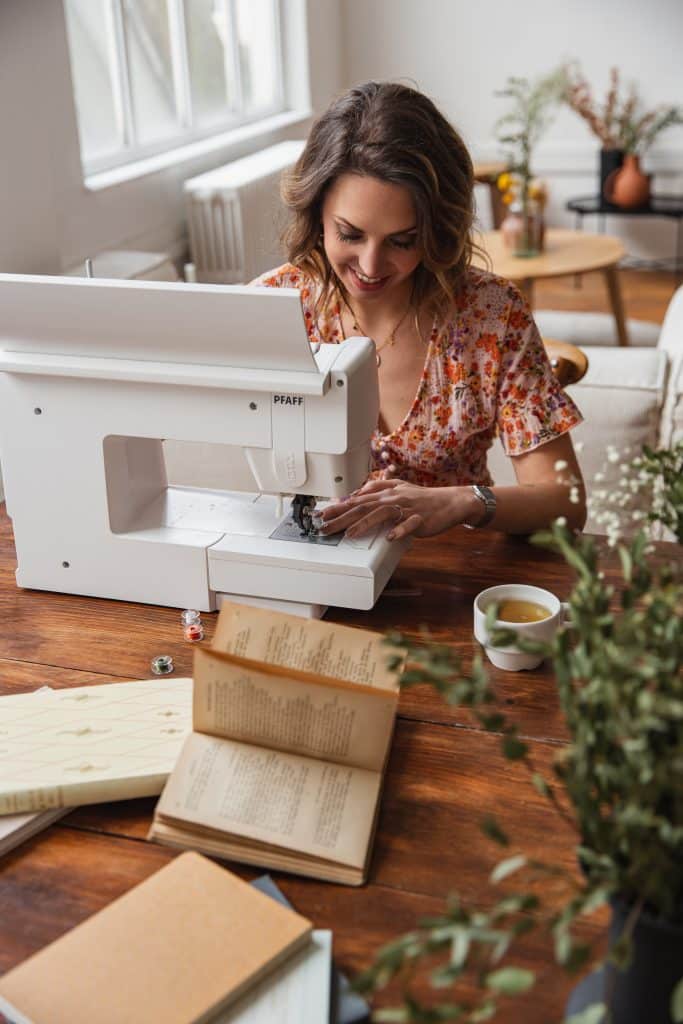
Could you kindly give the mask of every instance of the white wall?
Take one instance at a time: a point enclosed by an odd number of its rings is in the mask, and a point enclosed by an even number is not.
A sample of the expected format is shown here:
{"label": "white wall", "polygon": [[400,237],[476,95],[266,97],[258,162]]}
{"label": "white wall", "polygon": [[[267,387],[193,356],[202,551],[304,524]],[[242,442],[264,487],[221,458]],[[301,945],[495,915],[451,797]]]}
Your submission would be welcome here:
{"label": "white wall", "polygon": [[[90,191],[83,185],[62,0],[0,0],[0,272],[56,273],[106,248],[133,248],[170,251],[178,257],[186,238],[181,189],[184,178],[285,138],[303,137],[309,121],[249,140],[184,164],[98,191]],[[320,111],[340,87],[343,55],[339,47],[328,52],[327,40],[339,35],[340,9],[337,0],[284,0],[288,7],[287,23],[299,21],[301,27],[291,44],[299,103],[306,105],[309,84],[313,108]],[[310,68],[305,66],[299,39],[308,30],[311,54]]]}
{"label": "white wall", "polygon": [[[494,95],[511,75],[534,77],[549,71],[566,59],[577,58],[599,97],[605,98],[609,68],[617,65],[626,81],[635,79],[646,104],[683,103],[683,3],[678,0],[550,0],[489,0],[483,4],[464,0],[342,0],[347,86],[371,79],[409,79],[432,98],[459,129],[477,159],[494,159],[500,155],[493,134],[493,125],[505,108],[505,100]],[[533,167],[551,186],[550,220],[572,227],[574,218],[563,210],[565,198],[595,192],[599,144],[575,113],[563,109],[538,149]],[[632,255],[659,257],[673,256],[675,222],[609,217],[606,229],[623,237]],[[683,192],[683,127],[672,128],[646,158],[644,168],[655,173],[655,192]],[[482,222],[488,224],[488,204],[481,202]],[[594,219],[586,219],[583,230],[597,230]]]}

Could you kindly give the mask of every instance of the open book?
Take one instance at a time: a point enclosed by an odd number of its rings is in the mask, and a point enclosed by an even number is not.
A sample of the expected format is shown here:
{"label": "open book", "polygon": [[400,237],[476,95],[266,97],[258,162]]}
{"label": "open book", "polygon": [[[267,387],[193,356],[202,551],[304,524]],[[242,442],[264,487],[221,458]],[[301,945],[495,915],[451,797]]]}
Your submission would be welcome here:
{"label": "open book", "polygon": [[392,654],[381,634],[244,606],[226,605],[221,610],[215,644],[224,650],[196,650],[193,698],[193,727],[157,806],[149,838],[180,848],[189,847],[216,856],[349,884],[361,884],[366,877],[398,699],[398,673],[386,665]]}

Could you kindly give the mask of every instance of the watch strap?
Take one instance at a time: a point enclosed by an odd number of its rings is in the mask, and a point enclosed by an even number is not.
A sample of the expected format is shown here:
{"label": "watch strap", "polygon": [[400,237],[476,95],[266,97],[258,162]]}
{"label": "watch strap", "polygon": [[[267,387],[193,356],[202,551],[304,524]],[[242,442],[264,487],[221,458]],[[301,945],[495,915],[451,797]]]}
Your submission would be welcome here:
{"label": "watch strap", "polygon": [[473,484],[472,491],[484,506],[484,516],[475,524],[463,524],[466,528],[473,529],[479,529],[484,527],[490,523],[494,517],[496,510],[496,497],[492,490],[488,487],[483,485]]}

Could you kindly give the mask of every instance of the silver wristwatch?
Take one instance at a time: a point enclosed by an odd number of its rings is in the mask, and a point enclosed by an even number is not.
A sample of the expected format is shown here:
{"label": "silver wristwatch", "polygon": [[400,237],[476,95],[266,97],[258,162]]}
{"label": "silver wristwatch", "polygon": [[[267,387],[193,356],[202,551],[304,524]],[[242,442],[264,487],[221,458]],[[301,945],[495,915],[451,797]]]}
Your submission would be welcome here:
{"label": "silver wristwatch", "polygon": [[496,498],[494,493],[489,487],[476,484],[472,484],[472,491],[484,505],[484,514],[481,520],[475,524],[464,523],[463,525],[469,529],[477,529],[487,526],[492,520],[496,511]]}

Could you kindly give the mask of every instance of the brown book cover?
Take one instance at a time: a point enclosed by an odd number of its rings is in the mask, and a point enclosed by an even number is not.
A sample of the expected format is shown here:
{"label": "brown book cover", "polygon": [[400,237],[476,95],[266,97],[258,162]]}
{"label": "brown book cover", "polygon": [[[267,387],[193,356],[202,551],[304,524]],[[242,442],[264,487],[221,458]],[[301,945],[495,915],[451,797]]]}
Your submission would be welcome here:
{"label": "brown book cover", "polygon": [[283,907],[223,868],[195,853],[185,853],[99,912],[0,978],[0,1010],[11,1020],[33,1024],[124,1024],[198,1024],[209,1020],[310,940],[312,924],[290,909]]}

